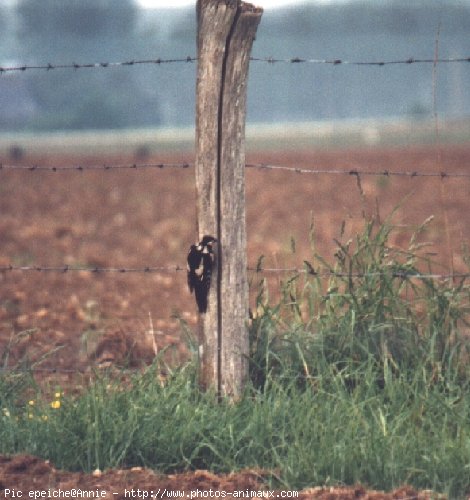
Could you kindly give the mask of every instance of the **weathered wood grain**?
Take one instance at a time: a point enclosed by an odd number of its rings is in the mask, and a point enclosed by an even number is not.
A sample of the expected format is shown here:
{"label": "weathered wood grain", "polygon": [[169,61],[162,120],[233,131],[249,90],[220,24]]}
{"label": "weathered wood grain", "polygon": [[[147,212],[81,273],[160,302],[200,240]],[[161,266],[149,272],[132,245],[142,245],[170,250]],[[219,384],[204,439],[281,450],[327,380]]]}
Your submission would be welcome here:
{"label": "weathered wood grain", "polygon": [[249,59],[253,42],[263,10],[239,1],[199,0],[197,4],[198,26],[198,57],[196,123],[196,184],[198,204],[197,209],[199,238],[208,233],[218,238],[217,264],[209,297],[209,306],[206,314],[201,315],[199,338],[200,368],[199,381],[203,388],[214,388],[221,396],[239,396],[248,377],[248,285],[246,272],[245,179],[245,135],[246,101]]}

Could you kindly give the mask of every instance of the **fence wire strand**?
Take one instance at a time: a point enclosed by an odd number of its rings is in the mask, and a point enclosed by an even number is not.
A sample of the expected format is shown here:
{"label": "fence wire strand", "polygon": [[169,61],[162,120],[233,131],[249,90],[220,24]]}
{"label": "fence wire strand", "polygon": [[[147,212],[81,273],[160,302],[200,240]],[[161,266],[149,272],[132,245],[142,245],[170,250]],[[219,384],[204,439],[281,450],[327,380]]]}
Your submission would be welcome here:
{"label": "fence wire strand", "polygon": [[35,372],[54,373],[74,374],[75,373],[84,373],[88,370],[85,368],[71,368],[33,367],[10,367],[0,367],[0,373],[31,373]]}
{"label": "fence wire strand", "polygon": [[137,163],[115,164],[76,165],[63,165],[55,166],[34,164],[36,165],[18,165],[4,164],[0,163],[0,170],[38,171],[50,171],[54,172],[61,171],[76,171],[99,170],[118,170],[131,169],[135,170],[142,169],[179,169],[177,168],[186,169],[195,165],[194,164],[185,162],[181,163],[167,163],[162,162],[158,163]]}
{"label": "fence wire strand", "polygon": [[407,59],[372,61],[353,61],[341,59],[320,59],[296,57],[288,58],[272,58],[274,57],[263,58],[251,57],[249,60],[259,62],[266,62],[271,64],[278,63],[285,63],[296,64],[300,63],[315,64],[324,64],[337,66],[342,65],[369,66],[405,65],[416,64],[456,63],[470,62],[470,57],[434,58],[419,58],[411,57]]}
{"label": "fence wire strand", "polygon": [[[354,272],[348,273],[331,270],[325,271],[314,271],[310,268],[286,267],[288,268],[272,268],[248,267],[246,271],[262,274],[280,274],[284,273],[297,274],[306,274],[318,277],[327,277],[350,278],[361,279],[361,278],[385,276],[404,279],[440,279],[444,280],[453,279],[466,279],[470,278],[470,273],[455,273],[449,274],[427,273],[421,273],[403,270],[395,270],[380,272],[362,273]],[[186,266],[177,264],[168,266],[122,267],[100,267],[72,266],[68,265],[58,266],[24,266],[8,265],[0,266],[0,272],[4,273],[9,272],[42,272],[46,273],[51,272],[63,273],[74,272],[86,272],[94,274],[113,274],[138,273],[147,274],[165,272],[175,272],[186,271]]]}
{"label": "fence wire strand", "polygon": [[[55,64],[51,63],[43,64],[27,64],[15,66],[0,66],[0,75],[15,72],[22,72],[30,70],[39,70],[50,71],[60,69],[71,69],[75,70],[84,69],[103,69],[117,67],[133,67],[141,65],[158,65],[184,63],[195,63],[199,58],[192,56],[172,58],[140,59],[135,59],[126,61],[108,62],[77,63],[75,62],[62,64],[62,63]],[[337,66],[343,65],[358,66],[372,66],[379,67],[391,65],[431,64],[444,63],[461,63],[470,62],[470,56],[465,57],[433,58],[419,58],[411,57],[406,59],[371,61],[353,61],[341,59],[323,59],[294,57],[286,58],[264,57],[250,57],[250,61],[272,64],[280,63],[297,64],[323,64]]]}
{"label": "fence wire strand", "polygon": [[64,265],[60,266],[23,266],[7,265],[5,266],[0,266],[0,272],[16,271],[23,272],[28,272],[32,271],[41,272],[57,272],[61,273],[76,272],[86,272],[98,274],[101,273],[142,273],[146,274],[164,272],[176,272],[186,270],[186,268],[178,265],[168,266],[123,267],[101,267],[97,266],[93,267]]}
{"label": "fence wire strand", "polygon": [[75,63],[55,64],[49,63],[45,64],[12,66],[0,66],[0,74],[11,72],[23,72],[29,70],[41,70],[50,71],[58,69],[72,69],[76,70],[81,69],[102,69],[116,67],[131,67],[141,65],[157,65],[177,63],[192,63],[198,60],[197,58],[189,56],[184,57],[164,59],[160,58],[152,59],[139,59],[117,62],[105,62],[83,63]]}
{"label": "fence wire strand", "polygon": [[[394,176],[401,177],[428,177],[449,178],[470,178],[470,172],[435,172],[426,170],[402,171],[372,169],[368,170],[351,168],[335,169],[308,167],[309,168],[263,163],[245,163],[247,169],[282,171],[300,174],[323,175],[373,176],[379,176],[390,177]],[[55,166],[34,164],[36,165],[16,165],[0,163],[0,170],[37,171],[50,171],[54,172],[65,171],[122,170],[129,169],[133,170],[146,169],[154,169],[158,170],[169,169],[188,169],[194,167],[194,163],[189,162],[175,163],[170,163],[161,162],[157,163],[137,163],[115,164],[75,165],[63,165]]]}
{"label": "fence wire strand", "polygon": [[457,177],[470,178],[470,172],[447,172],[417,171],[404,171],[382,170],[368,170],[351,168],[347,169],[306,168],[292,167],[284,165],[280,165],[260,163],[255,164],[247,163],[245,168],[252,168],[260,170],[286,171],[287,172],[302,174],[311,174],[318,175],[322,174],[339,175],[366,176],[387,176],[416,177],[438,177],[442,178],[451,177]]}

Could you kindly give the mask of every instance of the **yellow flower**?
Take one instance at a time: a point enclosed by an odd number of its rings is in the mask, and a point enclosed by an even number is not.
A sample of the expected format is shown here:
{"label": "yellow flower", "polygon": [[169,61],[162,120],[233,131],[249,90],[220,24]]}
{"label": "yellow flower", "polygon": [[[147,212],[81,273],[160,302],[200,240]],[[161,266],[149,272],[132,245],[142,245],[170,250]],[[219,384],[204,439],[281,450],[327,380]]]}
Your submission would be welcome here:
{"label": "yellow flower", "polygon": [[55,398],[58,399],[62,396],[61,392],[56,392],[55,394]]}
{"label": "yellow flower", "polygon": [[59,409],[61,405],[61,402],[59,400],[55,400],[50,403],[51,408],[55,409]]}
{"label": "yellow flower", "polygon": [[43,421],[47,421],[48,420],[48,416],[47,415],[43,415],[42,418]]}
{"label": "yellow flower", "polygon": [[33,419],[34,417],[35,416],[31,413],[28,413],[28,417],[29,419]]}
{"label": "yellow flower", "polygon": [[9,417],[11,416],[9,410],[7,408],[3,408],[3,413],[5,417]]}
{"label": "yellow flower", "polygon": [[31,400],[27,403],[31,406],[34,406],[35,405],[35,401],[33,400]]}

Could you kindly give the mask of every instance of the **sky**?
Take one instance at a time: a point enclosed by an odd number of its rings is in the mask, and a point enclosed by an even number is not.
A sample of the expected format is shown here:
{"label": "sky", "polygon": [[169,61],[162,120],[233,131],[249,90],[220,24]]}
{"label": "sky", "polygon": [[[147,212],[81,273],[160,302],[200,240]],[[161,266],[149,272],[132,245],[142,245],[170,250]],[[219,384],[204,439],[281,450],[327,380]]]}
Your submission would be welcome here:
{"label": "sky", "polygon": [[[191,5],[195,5],[196,0],[138,0],[138,2],[141,6],[149,8],[154,7],[179,7]],[[248,0],[248,2],[260,7],[266,8],[270,8],[288,5],[291,4],[299,3],[299,0]],[[316,0],[314,3],[329,3],[329,0]],[[305,3],[313,3],[311,0],[304,0]]]}
{"label": "sky", "polygon": [[[326,4],[334,2],[336,0],[245,0],[263,8],[272,8],[299,3],[321,3]],[[137,3],[143,7],[149,8],[166,7],[164,8],[174,7],[176,8],[186,6],[195,5],[196,0],[136,0]],[[16,0],[0,0],[0,5],[12,5],[16,4]]]}

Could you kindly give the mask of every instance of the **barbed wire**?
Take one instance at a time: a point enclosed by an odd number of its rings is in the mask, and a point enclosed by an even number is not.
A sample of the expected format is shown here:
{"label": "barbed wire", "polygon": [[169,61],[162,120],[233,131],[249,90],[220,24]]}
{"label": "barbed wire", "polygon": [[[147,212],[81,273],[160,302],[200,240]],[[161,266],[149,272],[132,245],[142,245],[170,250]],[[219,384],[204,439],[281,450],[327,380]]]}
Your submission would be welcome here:
{"label": "barbed wire", "polygon": [[253,268],[247,270],[262,273],[289,273],[306,274],[318,277],[352,278],[357,279],[372,277],[378,277],[382,276],[405,279],[437,279],[441,280],[466,279],[470,278],[470,273],[457,273],[449,274],[427,273],[421,273],[401,270],[388,272],[384,271],[371,272],[367,273],[351,272],[340,272],[332,270],[326,271],[312,271],[311,269],[299,268],[263,268],[259,269]]}
{"label": "barbed wire", "polygon": [[[420,273],[415,271],[399,270],[392,270],[388,271],[364,273],[356,272],[340,272],[333,270],[323,270],[315,271],[310,265],[303,268],[294,267],[278,268],[248,267],[247,272],[264,273],[286,273],[307,274],[319,277],[353,278],[358,279],[370,277],[378,277],[383,276],[406,279],[466,279],[470,278],[470,273],[454,273],[450,274],[428,273]],[[68,265],[58,266],[22,266],[8,265],[0,266],[0,272],[54,272],[62,273],[75,272],[86,272],[94,274],[109,274],[116,273],[120,274],[131,273],[141,273],[146,274],[162,272],[175,272],[186,271],[186,266],[177,265],[154,267],[150,266],[131,268],[122,267],[72,266]]]}
{"label": "barbed wire", "polygon": [[72,266],[68,265],[56,266],[25,266],[5,265],[0,267],[0,272],[7,272],[11,271],[28,272],[32,271],[41,272],[58,272],[63,273],[74,272],[105,273],[142,273],[175,272],[186,270],[186,268],[178,265],[168,266],[160,266],[154,267],[150,266],[130,268],[126,267],[105,267],[93,266],[89,267],[85,266]]}
{"label": "barbed wire", "polygon": [[322,174],[339,175],[364,176],[382,176],[421,177],[438,177],[442,178],[451,177],[457,177],[470,178],[470,172],[447,172],[417,171],[419,170],[411,171],[375,170],[369,170],[350,168],[341,169],[311,168],[289,167],[291,166],[261,163],[253,164],[247,163],[245,168],[252,168],[262,170],[284,171],[301,174],[311,174],[318,175]]}
{"label": "barbed wire", "polygon": [[69,374],[76,373],[85,373],[87,368],[77,368],[41,367],[6,367],[0,367],[0,373],[24,373],[35,372],[58,373],[65,373]]}
{"label": "barbed wire", "polygon": [[72,69],[76,70],[81,69],[101,69],[117,67],[129,67],[141,65],[157,65],[177,63],[191,63],[197,61],[197,58],[189,56],[184,57],[164,59],[160,58],[154,59],[140,59],[117,62],[105,62],[83,63],[77,63],[53,64],[51,63],[34,65],[4,66],[0,66],[0,75],[9,72],[23,72],[29,70],[42,70],[49,71],[59,69]]}
{"label": "barbed wire", "polygon": [[118,366],[122,372],[132,372],[133,368],[124,368],[124,366],[111,364],[97,360],[91,360],[90,364],[83,366],[72,368],[51,367],[21,366],[8,366],[0,367],[0,374],[17,373],[41,373],[39,372],[55,374],[74,374],[89,375],[99,370],[106,369],[112,366]]}
{"label": "barbed wire", "polygon": [[319,59],[295,57],[289,58],[272,58],[274,57],[263,58],[251,57],[250,60],[257,62],[266,62],[271,64],[278,63],[288,63],[292,64],[303,63],[313,64],[344,65],[369,66],[403,65],[418,64],[423,64],[452,63],[470,62],[470,57],[434,58],[419,58],[411,57],[407,59],[388,60],[376,61],[353,61],[341,59]]}
{"label": "barbed wire", "polygon": [[[363,66],[372,66],[379,67],[393,65],[427,64],[448,63],[459,63],[470,62],[470,56],[463,57],[437,58],[419,58],[411,57],[407,59],[368,61],[355,61],[340,59],[322,59],[295,57],[285,58],[263,57],[250,57],[250,61],[257,62],[262,62],[270,64],[280,63],[297,64],[301,63],[312,64],[324,64],[336,66],[342,65]],[[41,70],[50,71],[58,69],[103,69],[117,67],[131,67],[141,65],[156,65],[197,62],[199,58],[192,56],[173,58],[139,59],[125,61],[107,62],[75,63],[77,62],[52,64],[54,63],[11,66],[0,66],[0,75],[12,72],[23,72],[29,70]]]}
{"label": "barbed wire", "polygon": [[61,171],[73,171],[102,170],[145,169],[149,168],[154,169],[175,168],[174,169],[180,168],[185,169],[194,166],[194,164],[185,162],[181,163],[166,163],[142,163],[110,164],[78,165],[63,165],[55,166],[34,164],[36,165],[13,165],[0,163],[0,170],[45,171],[50,171],[54,172]]}
{"label": "barbed wire", "polygon": [[[86,365],[74,368],[48,367],[26,367],[10,366],[0,367],[0,374],[19,373],[36,373],[67,374],[74,374],[89,375],[93,373],[97,373],[101,370],[109,368],[112,366],[119,367],[121,372],[134,372],[134,368],[126,368],[120,364],[113,364],[112,361],[108,364],[108,362],[102,362],[98,361],[93,361]],[[159,375],[165,375],[162,371]]]}
{"label": "barbed wire", "polygon": [[[470,172],[436,172],[425,170],[421,171],[417,170],[412,171],[380,170],[375,169],[369,170],[350,168],[339,169],[317,168],[311,167],[307,168],[295,167],[265,163],[246,163],[245,168],[250,169],[280,171],[302,174],[323,175],[375,176],[382,176],[389,177],[393,176],[414,178],[415,177],[464,178],[470,178]],[[0,170],[39,171],[50,171],[54,172],[65,171],[110,170],[119,170],[130,169],[134,170],[143,169],[188,169],[194,167],[194,163],[189,162],[177,163],[161,163],[138,163],[116,164],[74,165],[62,165],[58,166],[44,165],[16,165],[0,163]]]}

